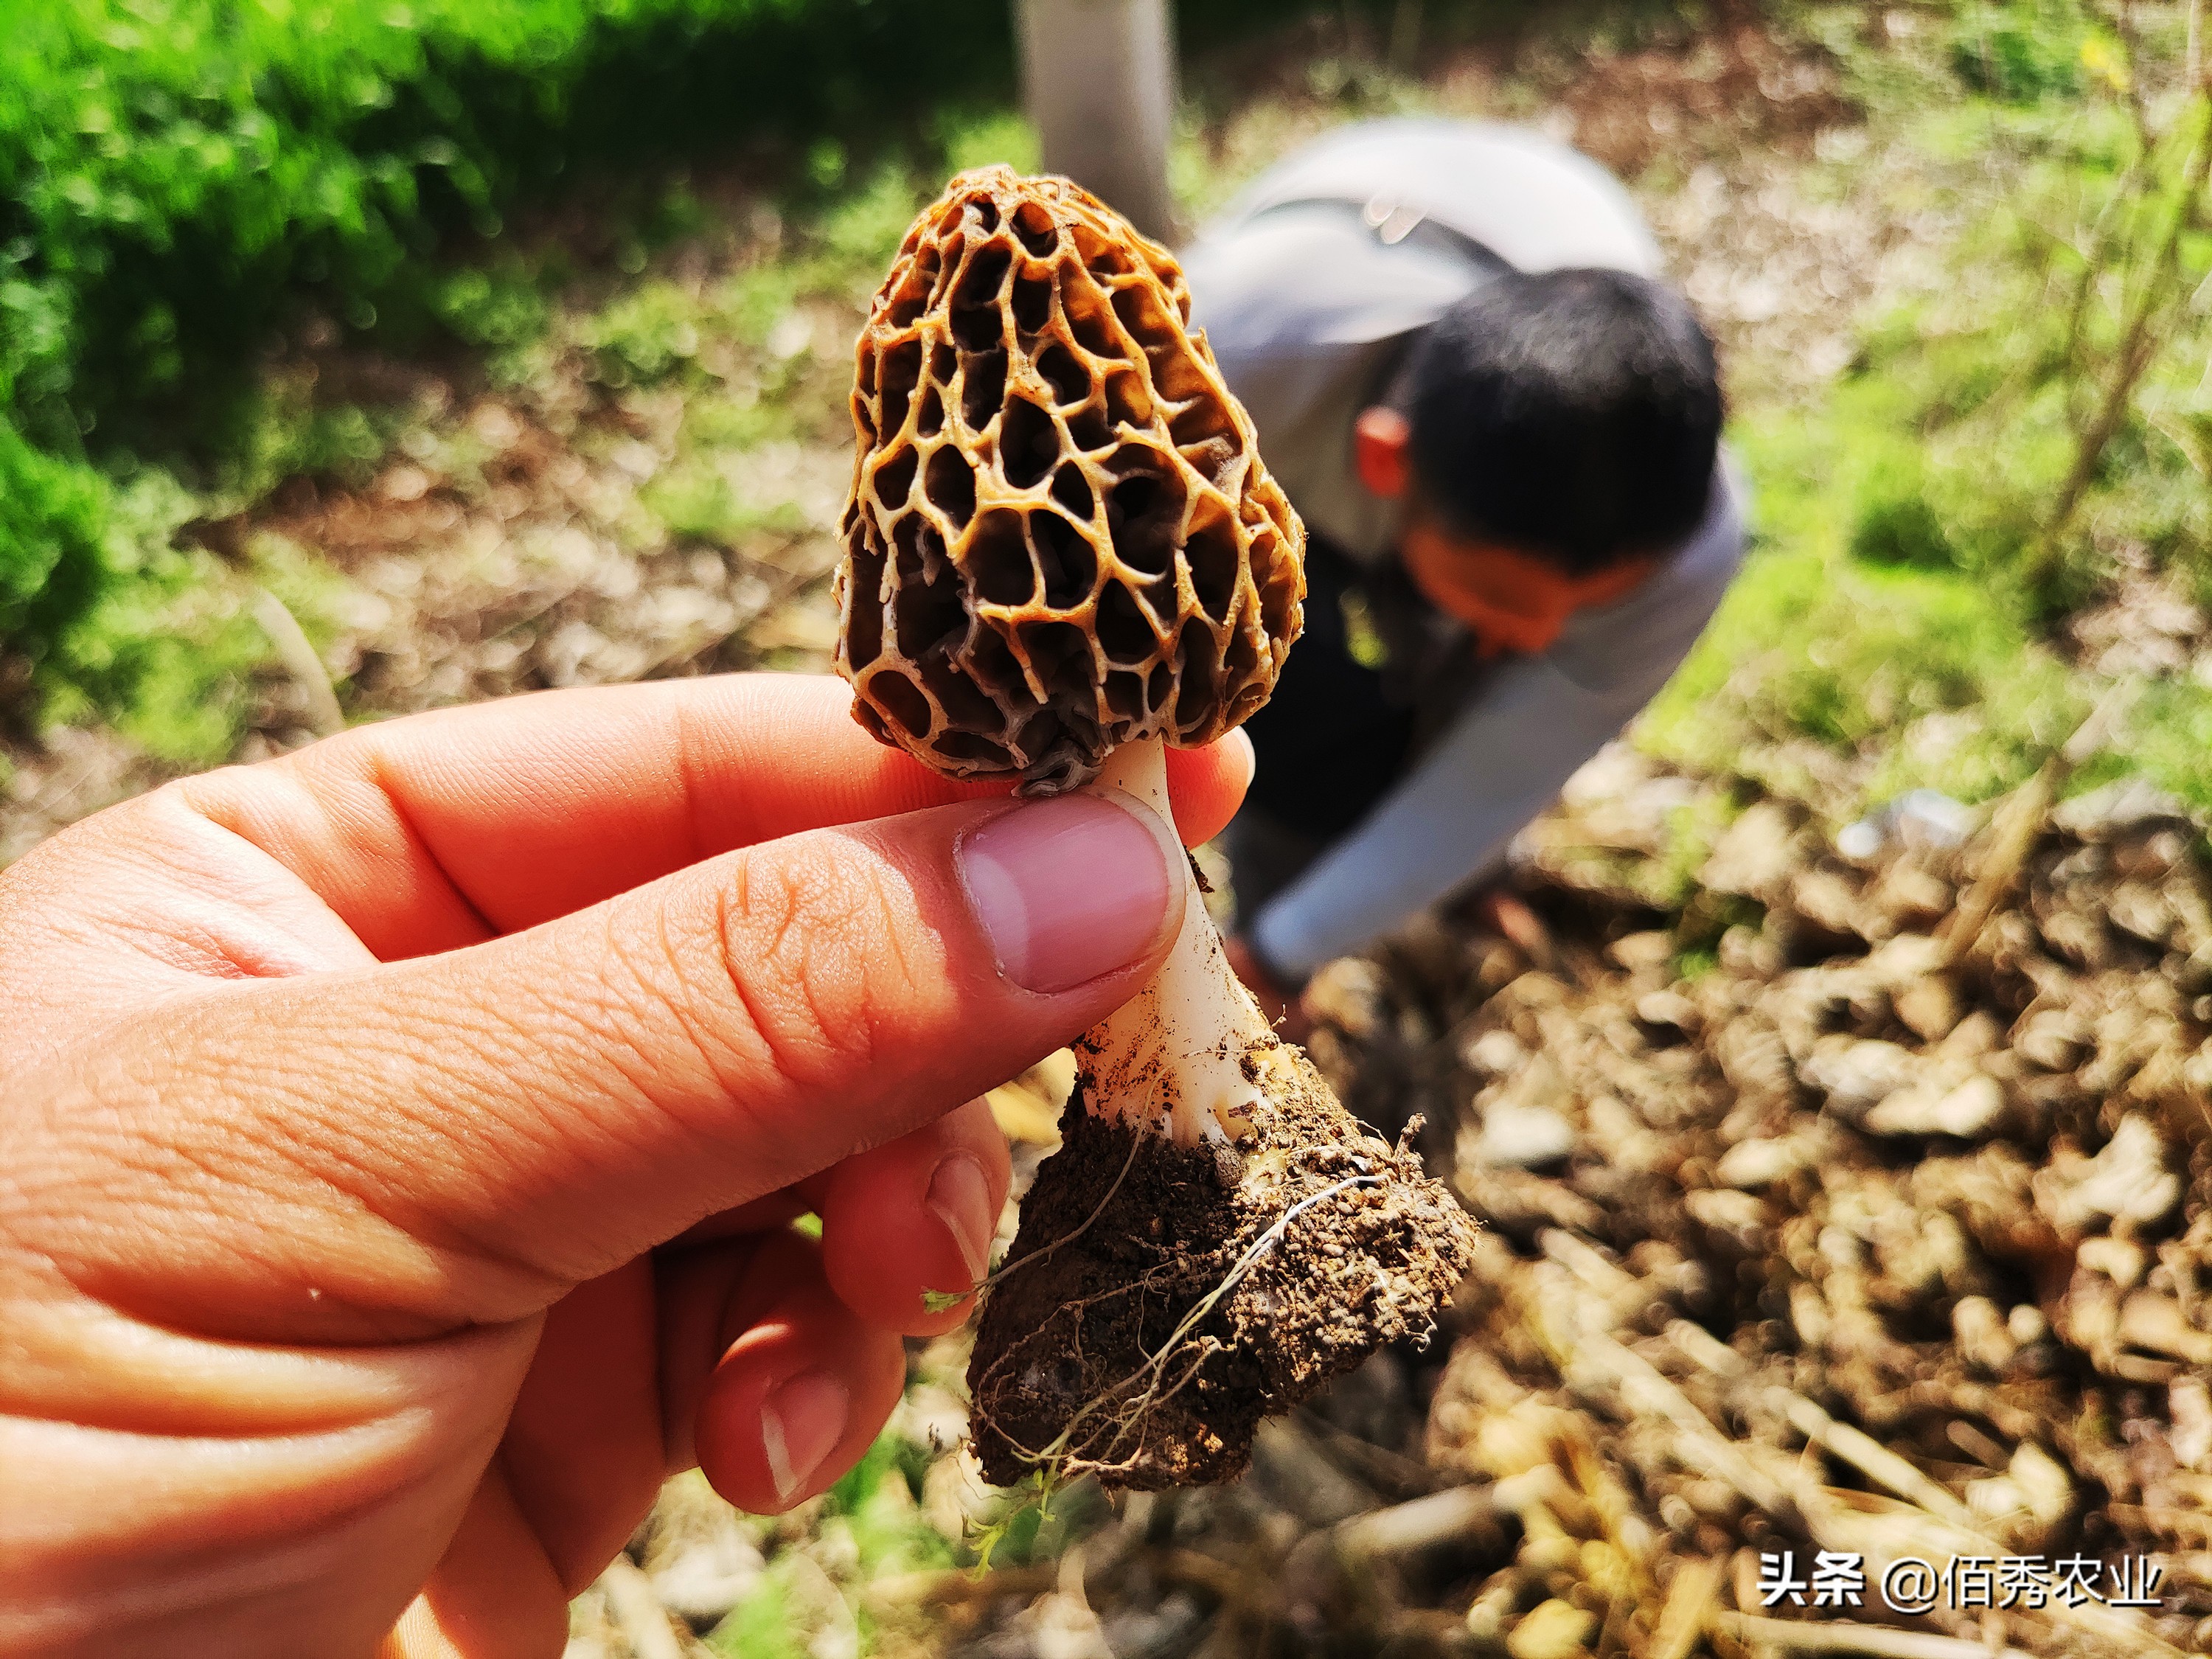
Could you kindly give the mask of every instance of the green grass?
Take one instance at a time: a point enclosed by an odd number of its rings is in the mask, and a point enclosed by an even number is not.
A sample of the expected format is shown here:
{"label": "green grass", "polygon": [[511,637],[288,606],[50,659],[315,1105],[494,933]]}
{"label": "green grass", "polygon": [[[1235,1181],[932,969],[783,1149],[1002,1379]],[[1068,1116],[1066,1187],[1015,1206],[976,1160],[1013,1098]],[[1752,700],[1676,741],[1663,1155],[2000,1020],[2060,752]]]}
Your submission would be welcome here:
{"label": "green grass", "polygon": [[[285,549],[282,560],[313,580],[270,580],[258,551],[242,572],[179,540],[187,524],[246,509],[287,478],[305,477],[356,490],[370,485],[401,441],[428,441],[420,411],[406,404],[334,404],[319,395],[313,374],[286,371],[241,387],[225,407],[222,447],[198,466],[111,454],[101,465],[62,460],[28,444],[0,417],[0,536],[17,529],[17,547],[53,550],[11,589],[0,557],[0,645],[35,661],[47,720],[106,719],[153,755],[181,764],[210,764],[229,756],[244,726],[251,676],[270,648],[243,606],[250,581],[276,588],[316,637],[343,582],[305,549]],[[792,182],[777,204],[786,228],[777,244],[704,284],[659,276],[586,277],[557,246],[526,256],[514,250],[435,274],[424,289],[446,331],[471,348],[491,386],[526,392],[574,354],[605,393],[672,388],[684,398],[678,458],[643,488],[635,537],[641,547],[665,538],[727,544],[757,531],[792,535],[810,528],[787,501],[755,501],[744,487],[746,453],[766,443],[842,437],[843,392],[824,393],[823,365],[776,338],[810,305],[847,313],[865,302],[913,215],[938,185],[940,145],[969,165],[1035,154],[1026,124],[999,113],[973,121],[940,113],[922,149],[890,150],[863,168],[840,163],[841,188],[825,191],[811,177]],[[647,248],[701,228],[698,209],[678,185],[637,213]],[[438,437],[440,471],[465,483],[475,467],[465,428]]]}
{"label": "green grass", "polygon": [[[306,307],[392,349],[438,336],[483,354],[493,384],[520,384],[543,368],[549,297],[572,271],[505,236],[507,215],[593,170],[647,179],[678,157],[714,154],[755,134],[818,135],[797,185],[825,204],[827,257],[853,262],[879,247],[892,196],[908,204],[904,177],[857,173],[848,152],[931,124],[966,139],[942,111],[1006,94],[1012,57],[1003,0],[945,0],[922,9],[860,0],[23,0],[0,39],[0,648],[66,719],[90,707],[130,720],[152,702],[206,701],[234,665],[219,642],[220,672],[196,676],[141,629],[205,622],[169,609],[194,572],[160,553],[191,506],[166,519],[132,496],[135,480],[156,469],[228,510],[294,472],[348,477],[374,464],[386,436],[362,410],[295,411],[249,372],[263,341]],[[692,324],[648,288],[599,318],[601,363],[609,384],[653,384],[689,361]],[[699,220],[684,192],[630,188],[612,204],[610,261],[625,272]],[[222,720],[211,715],[193,732],[172,722],[164,751],[217,758]],[[756,325],[785,298],[767,283],[748,296]]]}
{"label": "green grass", "polygon": [[[1753,484],[1758,545],[1711,630],[1646,720],[1645,740],[1675,758],[1723,768],[1755,746],[1803,739],[1871,761],[1865,791],[1875,799],[1924,783],[1975,801],[2018,783],[2080,722],[2102,688],[2053,649],[2053,632],[2127,563],[2165,572],[2185,591],[2212,596],[2212,307],[2205,301],[2212,255],[2201,185],[2188,200],[2190,154],[2212,113],[2176,90],[2182,8],[2139,7],[2133,57],[2100,14],[2067,0],[1955,4],[1932,53],[1869,52],[1862,35],[1830,30],[1879,143],[1916,157],[1882,206],[1899,214],[1948,210],[1963,223],[1938,282],[1875,321],[1850,369],[1817,406],[1740,409],[1731,437]],[[2212,770],[2197,756],[2212,730],[2212,694],[2187,684],[2158,686],[2136,702],[2113,742],[2113,754],[2196,804],[2212,808]],[[2066,484],[2112,386],[2130,317],[2154,281],[2170,286],[2151,335],[2157,345],[2069,511]],[[2170,89],[2136,108],[2146,85]]]}
{"label": "green grass", "polygon": [[[810,1650],[811,1634],[826,1622],[857,1624],[864,1653],[872,1648],[872,1620],[856,1603],[858,1587],[880,1577],[956,1565],[962,1553],[921,1517],[916,1506],[934,1452],[888,1430],[825,1496],[807,1525],[805,1549],[787,1548],[773,1557],[756,1589],[709,1634],[708,1647],[733,1659],[799,1659]],[[845,1604],[842,1610],[824,1605],[832,1592]]]}
{"label": "green grass", "polygon": [[1704,768],[1728,770],[1747,742],[1804,738],[1842,752],[1890,745],[1929,715],[1948,715],[1966,727],[1957,747],[1923,760],[1895,745],[1876,787],[1885,794],[1926,782],[1977,801],[2022,779],[2086,711],[2087,699],[2062,664],[2037,641],[2021,598],[1991,573],[1871,561],[1855,550],[1870,513],[1881,510],[1892,480],[1883,455],[1889,432],[1854,430],[1849,399],[1811,418],[1749,415],[1733,440],[1751,479],[1757,540],[1744,572],[1694,653],[1645,717],[1644,740],[1661,753]]}
{"label": "green grass", "polygon": [[[601,389],[680,393],[678,456],[641,490],[635,538],[715,544],[804,529],[789,501],[748,489],[746,457],[763,445],[822,441],[839,418],[823,360],[779,342],[808,304],[851,305],[871,288],[912,212],[952,167],[1037,160],[1033,133],[1004,106],[1003,17],[955,9],[921,45],[863,0],[439,0],[400,12],[368,0],[40,0],[0,49],[0,176],[15,188],[17,235],[0,250],[0,653],[31,665],[52,718],[110,718],[156,755],[202,763],[228,752],[265,644],[241,606],[246,581],[276,586],[315,633],[337,584],[305,553],[253,554],[243,571],[177,543],[182,526],[247,507],[289,476],[364,485],[416,418],[411,410],[325,404],[301,378],[210,375],[304,301],[390,350],[435,337],[465,350],[493,387],[526,387],[580,353]],[[2174,73],[2183,8],[2137,6],[2131,35],[2078,0],[1960,0],[1921,11],[1916,46],[1872,41],[1858,7],[1794,6],[1790,25],[1829,44],[1881,150],[1914,155],[1881,211],[1954,211],[1964,227],[1942,281],[1875,321],[1851,368],[1818,404],[1741,408],[1733,436],[1756,488],[1760,545],[1715,628],[1646,722],[1649,741],[1677,757],[1721,766],[1747,745],[1796,738],[1875,758],[1871,790],[1934,783],[1974,799],[2016,782],[2095,696],[2045,641],[2128,552],[2212,598],[2212,322],[2197,293],[2212,264],[2212,231],[2185,226],[2161,349],[2136,390],[2069,522],[2052,533],[2052,510],[2161,230],[2173,222],[2191,128],[2166,111],[2146,135],[2131,99]],[[656,248],[727,231],[678,178],[644,164],[773,121],[787,130],[780,240],[703,283],[660,273]],[[639,176],[604,216],[602,253],[500,234],[502,215],[593,158]],[[2136,763],[2195,800],[2212,794],[2191,748],[2205,696],[2185,684],[2142,700],[2118,743]],[[1419,82],[1369,60],[1322,55],[1310,91],[1334,108],[1370,114],[1423,106]],[[1219,88],[1197,89],[1175,158],[1178,189],[1200,213],[1238,181],[1196,139]],[[750,42],[780,47],[733,84],[760,89],[837,60],[819,86],[696,106],[703,75]],[[1593,8],[1627,48],[1646,26],[1695,27],[1679,7]],[[964,26],[969,58],[914,98],[884,88],[916,84]],[[1221,0],[1188,9],[1217,35],[1251,23],[1255,9]],[[204,378],[222,392],[214,417],[180,423]],[[821,116],[873,100],[883,119],[833,129]],[[1806,185],[1845,195],[1864,159]]]}
{"label": "green grass", "polygon": [[[1035,157],[1012,122],[963,123],[957,112],[1004,108],[1012,85],[1008,0],[20,0],[0,40],[0,684],[110,711],[174,692],[139,641],[93,636],[144,621],[158,595],[104,605],[108,590],[140,585],[149,559],[130,544],[165,532],[118,495],[143,466],[159,465],[191,487],[248,500],[282,460],[252,370],[270,334],[312,313],[392,349],[439,338],[484,354],[493,384],[520,384],[542,368],[548,291],[564,274],[508,236],[510,216],[596,181],[611,266],[635,275],[653,246],[702,222],[698,204],[653,183],[679,161],[728,155],[746,143],[816,200],[854,208],[862,241],[875,236],[886,174],[864,159],[890,150],[954,163]],[[687,361],[684,328],[643,296],[607,325],[602,355],[611,383],[652,384]],[[1181,9],[1187,39],[1210,39],[1289,21],[1265,0],[1190,0]]]}
{"label": "green grass", "polygon": [[[272,418],[271,398],[241,372],[272,327],[306,301],[356,331],[439,329],[514,371],[547,318],[535,276],[510,254],[453,266],[454,252],[497,244],[506,211],[584,163],[629,164],[723,143],[775,124],[799,131],[898,110],[962,91],[1004,73],[1003,22],[983,0],[933,7],[939,29],[867,0],[24,0],[0,36],[0,645],[68,714],[88,704],[131,717],[151,705],[202,701],[213,684],[146,629],[206,621],[171,609],[193,573],[161,553],[175,525],[132,493],[149,455],[179,478],[246,497],[289,471],[343,471],[374,459],[379,437],[354,410],[302,422]],[[678,342],[639,316],[610,319],[610,364],[647,377],[664,372]],[[161,734],[165,749],[204,753],[223,722],[213,714]]]}

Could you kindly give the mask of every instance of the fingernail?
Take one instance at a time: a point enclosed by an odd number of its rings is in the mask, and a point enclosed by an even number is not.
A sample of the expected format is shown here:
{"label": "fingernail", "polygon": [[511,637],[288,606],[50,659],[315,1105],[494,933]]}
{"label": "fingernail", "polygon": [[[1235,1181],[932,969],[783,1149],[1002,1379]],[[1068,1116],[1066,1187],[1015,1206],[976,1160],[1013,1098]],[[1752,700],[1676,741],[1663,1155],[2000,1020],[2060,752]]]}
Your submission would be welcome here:
{"label": "fingernail", "polygon": [[762,1431],[766,1460],[777,1490],[779,1503],[787,1504],[810,1482],[844,1437],[849,1417],[849,1397],[845,1386],[826,1370],[801,1372],[772,1390],[763,1411]]}
{"label": "fingernail", "polygon": [[935,1170],[926,1203],[950,1232],[965,1264],[967,1277],[963,1284],[933,1287],[943,1291],[964,1291],[981,1283],[988,1272],[989,1244],[995,1233],[988,1180],[978,1160],[969,1154],[957,1153],[944,1159]]}
{"label": "fingernail", "polygon": [[1024,805],[989,821],[962,839],[956,855],[970,904],[1007,979],[1033,992],[1056,994],[1126,966],[1151,950],[1162,933],[1170,902],[1181,896],[1180,872],[1171,872],[1154,830],[1138,816],[1143,808],[1122,805],[1109,797],[1076,793]]}
{"label": "fingernail", "polygon": [[1256,750],[1247,731],[1241,726],[1233,729],[1218,740],[1228,751],[1237,756],[1241,764],[1243,783],[1247,788],[1256,776],[1257,764]]}

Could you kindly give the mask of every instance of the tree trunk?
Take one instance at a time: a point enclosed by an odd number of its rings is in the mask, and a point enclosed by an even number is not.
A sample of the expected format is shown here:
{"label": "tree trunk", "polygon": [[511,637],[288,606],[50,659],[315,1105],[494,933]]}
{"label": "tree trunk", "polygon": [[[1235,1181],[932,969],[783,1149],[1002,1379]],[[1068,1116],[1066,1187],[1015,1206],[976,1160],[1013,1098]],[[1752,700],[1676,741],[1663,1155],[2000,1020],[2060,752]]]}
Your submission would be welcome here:
{"label": "tree trunk", "polygon": [[1046,170],[1070,176],[1127,217],[1140,230],[1157,240],[1170,240],[1176,230],[1167,180],[1167,155],[1175,94],[1175,66],[1169,0],[1016,0],[1024,103],[1041,137]]}

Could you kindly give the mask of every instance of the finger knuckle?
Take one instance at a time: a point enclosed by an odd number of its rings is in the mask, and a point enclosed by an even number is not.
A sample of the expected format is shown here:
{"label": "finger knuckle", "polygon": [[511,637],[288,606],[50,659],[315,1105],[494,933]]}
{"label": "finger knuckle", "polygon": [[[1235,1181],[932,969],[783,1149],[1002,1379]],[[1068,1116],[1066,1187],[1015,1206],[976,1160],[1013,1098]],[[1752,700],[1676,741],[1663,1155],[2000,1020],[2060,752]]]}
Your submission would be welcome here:
{"label": "finger knuckle", "polygon": [[817,855],[743,862],[725,890],[716,929],[720,965],[740,1004],[760,1057],[778,1076],[798,1086],[815,1085],[866,1071],[878,1055],[890,1010],[902,1005],[915,982],[901,915],[912,913],[912,897],[891,891],[896,878],[873,859],[840,860]]}

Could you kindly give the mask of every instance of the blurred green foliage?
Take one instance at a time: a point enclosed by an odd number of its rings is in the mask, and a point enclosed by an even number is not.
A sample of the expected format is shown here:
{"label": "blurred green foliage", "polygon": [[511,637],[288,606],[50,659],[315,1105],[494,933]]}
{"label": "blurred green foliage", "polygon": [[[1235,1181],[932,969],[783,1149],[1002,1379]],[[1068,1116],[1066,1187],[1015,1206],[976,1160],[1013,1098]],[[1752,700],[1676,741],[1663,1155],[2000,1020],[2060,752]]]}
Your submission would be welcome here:
{"label": "blurred green foliage", "polygon": [[2031,103],[2049,94],[2072,93],[2079,87],[2082,71],[2080,45],[2086,30],[2082,7],[2070,0],[2012,0],[2007,4],[1971,0],[1959,8],[1949,37],[1950,62],[1960,80],[1975,91],[2007,101]]}
{"label": "blurred green foliage", "polygon": [[[26,665],[43,694],[127,708],[144,654],[127,641],[81,639],[126,623],[102,599],[148,574],[144,540],[165,544],[190,507],[165,525],[118,499],[148,459],[249,495],[269,462],[267,400],[252,384],[256,348],[301,300],[356,331],[436,331],[488,355],[495,380],[522,376],[547,317],[542,276],[496,241],[515,205],[593,171],[627,173],[769,134],[802,156],[801,188],[907,210],[911,203],[854,155],[948,127],[942,112],[1006,103],[1013,76],[1008,0],[19,0],[0,34],[0,695],[22,714]],[[688,355],[684,326],[641,300],[599,346],[611,374],[646,383],[673,373]],[[1200,40],[1291,16],[1271,0],[1185,0],[1185,38]],[[641,270],[646,243],[681,233],[684,198],[674,191],[612,253],[620,270]],[[134,626],[154,599],[140,592],[125,604]]]}
{"label": "blurred green foliage", "polygon": [[[243,672],[267,645],[236,613],[240,571],[176,539],[188,520],[248,504],[291,475],[367,481],[408,415],[319,404],[310,388],[258,370],[255,349],[301,304],[396,347],[428,331],[477,354],[495,385],[525,382],[558,349],[581,349],[603,385],[684,389],[685,447],[642,501],[672,535],[708,541],[782,523],[787,502],[749,503],[730,457],[790,431],[786,393],[805,349],[778,339],[813,296],[865,289],[940,172],[993,159],[1034,164],[1034,136],[1009,113],[1008,0],[25,0],[0,44],[0,705],[43,696],[50,718],[102,711],[164,756],[217,759],[235,726]],[[1791,0],[1778,14],[1829,48],[1882,142],[1926,160],[1915,185],[1960,224],[1944,275],[1875,326],[1819,409],[1743,408],[1736,434],[1756,483],[1764,548],[1714,634],[1653,717],[1673,746],[1733,742],[1710,699],[1723,692],[1758,731],[1863,747],[1937,714],[1972,726],[1960,744],[1893,761],[1897,779],[1988,793],[2029,768],[2079,697],[2039,641],[2127,558],[2178,571],[2212,599],[2212,324],[2202,299],[2212,251],[2201,212],[2204,108],[2173,96],[2186,9],[2094,0],[1941,0],[1919,9],[1908,49],[1863,7]],[[789,240],[702,292],[649,275],[579,317],[550,297],[575,273],[565,252],[525,252],[501,232],[516,205],[594,171],[665,180],[665,163],[767,131],[779,136]],[[649,249],[708,222],[683,185],[654,184],[611,213],[611,264],[641,275]],[[1261,0],[1185,0],[1185,39],[1215,40],[1294,15]],[[1335,100],[1366,112],[1419,106],[1417,84],[1374,66],[1379,92]],[[1446,0],[1428,23],[1444,32],[1522,9],[1516,0]],[[1590,16],[1711,21],[1694,3],[1592,3]],[[1340,9],[1395,54],[1396,0]],[[2147,318],[2156,348],[2113,402],[2133,327]],[[749,354],[742,381],[724,383],[706,346],[723,339]]]}
{"label": "blurred green foliage", "polygon": [[[756,1589],[710,1633],[710,1650],[738,1659],[802,1659],[813,1649],[809,1638],[823,1626],[850,1626],[862,1651],[869,1646],[870,1620],[866,1608],[856,1606],[858,1587],[881,1577],[953,1565],[957,1551],[948,1540],[921,1518],[916,1508],[933,1452],[895,1431],[886,1431],[824,1497],[812,1526],[811,1550],[787,1550],[773,1559]],[[824,1558],[843,1568],[842,1583],[820,1564]]]}
{"label": "blurred green foliage", "polygon": [[[671,155],[767,128],[860,127],[1007,73],[1000,0],[943,0],[921,12],[862,0],[23,0],[0,35],[0,642],[44,687],[128,708],[160,659],[123,636],[159,595],[134,591],[118,615],[103,599],[152,574],[143,544],[166,544],[169,530],[122,501],[141,450],[169,453],[191,431],[234,468],[266,427],[244,370],[292,295],[305,295],[356,330],[393,311],[495,353],[523,346],[544,324],[539,290],[512,259],[453,268],[449,256],[498,234],[507,209],[584,164]],[[650,376],[680,342],[640,319],[609,350]],[[279,459],[245,456],[247,477]]]}
{"label": "blurred green foliage", "polygon": [[[863,120],[964,91],[1005,66],[997,0],[939,0],[926,24],[876,0],[24,0],[0,42],[0,196],[9,204],[0,261],[0,386],[19,408],[85,410],[164,392],[265,331],[276,298],[304,283],[362,325],[405,268],[459,240],[495,235],[514,199],[586,162],[663,156],[772,127],[787,131]],[[475,277],[441,299],[446,311],[473,309],[491,295]]]}
{"label": "blurred green foliage", "polygon": [[[1958,222],[1939,275],[1866,332],[1856,359],[1816,409],[1742,410],[1735,439],[1755,485],[1759,546],[1714,629],[1655,710],[1648,730],[1662,749],[1717,765],[1743,743],[1808,737],[1836,750],[1881,751],[1877,795],[1928,783],[1972,801],[2018,783],[2087,712],[2096,686],[2045,641],[2117,574],[2167,572],[2205,600],[2212,586],[2212,234],[2205,204],[2212,110],[2185,79],[2184,8],[2106,8],[2063,0],[1968,0],[1953,5],[1930,54],[1869,47],[1859,8],[1828,8],[1828,37],[1874,126],[1917,161],[1904,173],[1897,210],[1949,212]],[[2169,686],[2137,704],[2116,746],[2163,785],[2212,806],[2212,772],[2173,732],[2211,726],[2212,692]]]}
{"label": "blurred green foliage", "polygon": [[899,1575],[949,1569],[981,1572],[1051,1561],[1109,1517],[1111,1507],[1095,1483],[1083,1482],[1047,1496],[1034,1484],[997,1495],[980,1518],[975,1535],[960,1544],[949,1540],[922,1512],[926,1479],[945,1449],[925,1445],[895,1427],[885,1429],[859,1463],[801,1516],[750,1522],[768,1555],[766,1570],[742,1601],[708,1634],[706,1647],[731,1659],[797,1659],[825,1650],[874,1653],[883,1631],[865,1595],[867,1587]]}

